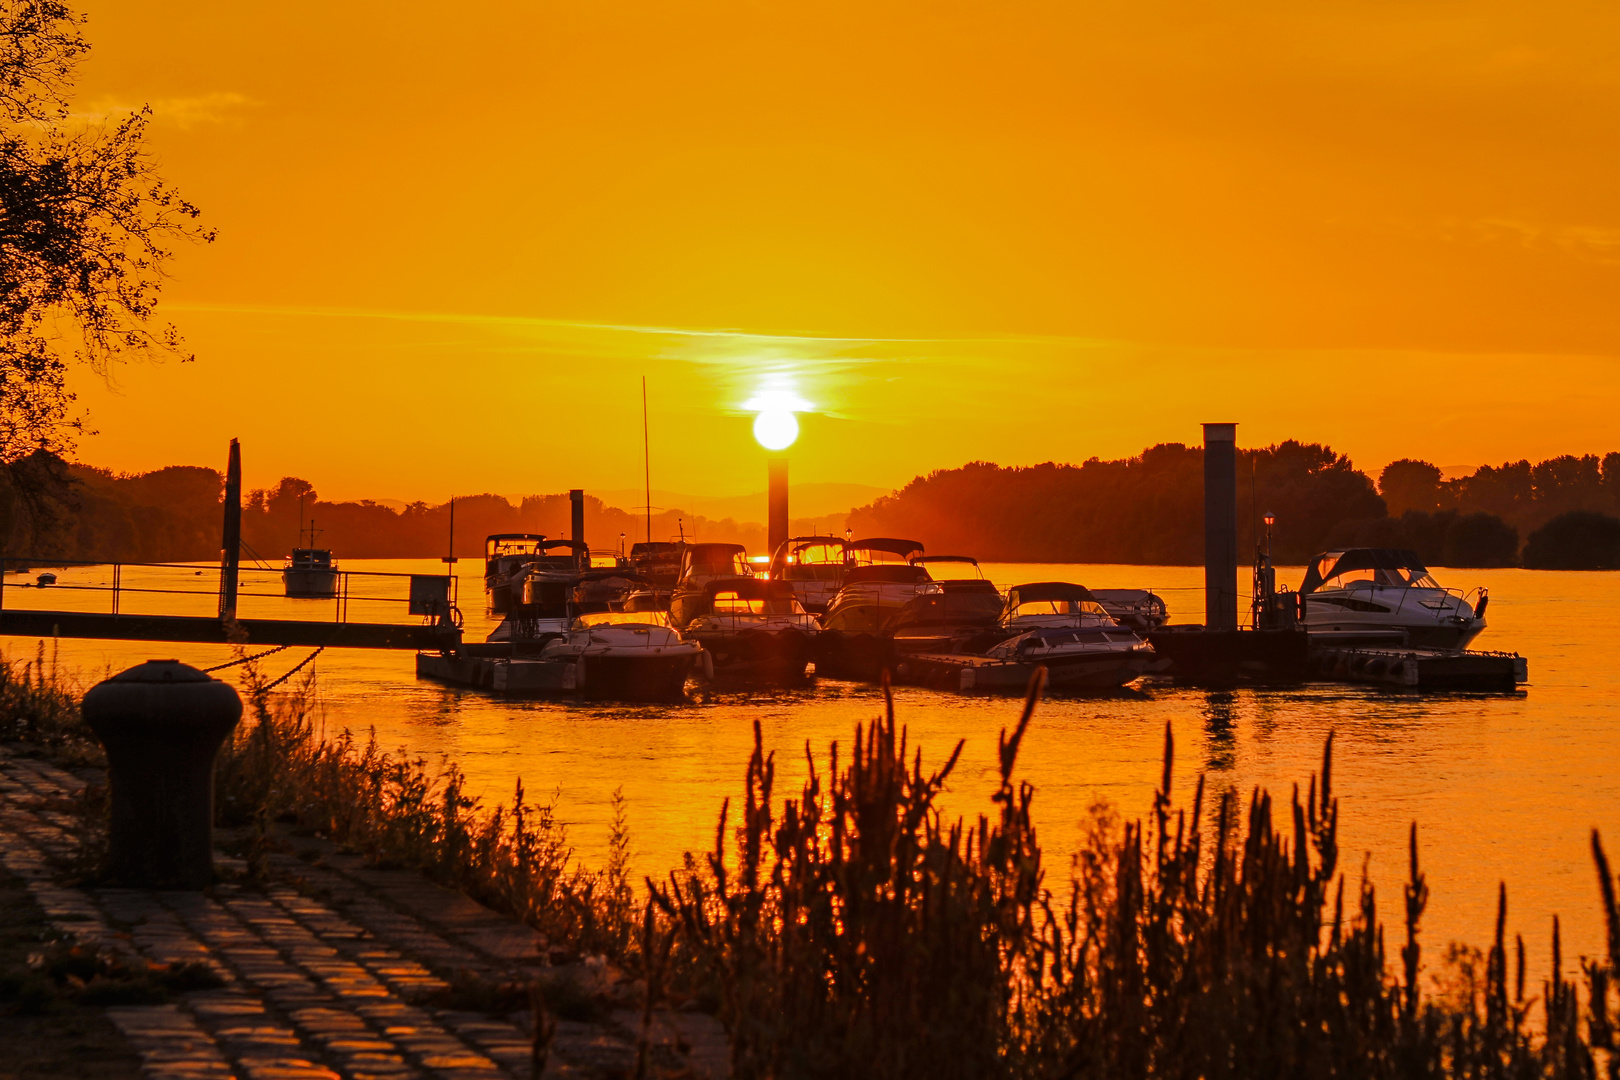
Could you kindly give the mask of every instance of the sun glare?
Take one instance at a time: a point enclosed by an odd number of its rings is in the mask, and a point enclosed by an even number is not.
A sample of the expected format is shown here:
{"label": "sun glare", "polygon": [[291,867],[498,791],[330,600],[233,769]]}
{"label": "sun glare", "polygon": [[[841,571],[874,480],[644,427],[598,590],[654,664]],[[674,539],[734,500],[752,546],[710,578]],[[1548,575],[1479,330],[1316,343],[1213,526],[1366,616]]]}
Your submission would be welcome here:
{"label": "sun glare", "polygon": [[799,426],[795,416],[790,410],[772,409],[758,413],[753,425],[753,433],[757,441],[768,450],[778,451],[788,448],[798,438]]}

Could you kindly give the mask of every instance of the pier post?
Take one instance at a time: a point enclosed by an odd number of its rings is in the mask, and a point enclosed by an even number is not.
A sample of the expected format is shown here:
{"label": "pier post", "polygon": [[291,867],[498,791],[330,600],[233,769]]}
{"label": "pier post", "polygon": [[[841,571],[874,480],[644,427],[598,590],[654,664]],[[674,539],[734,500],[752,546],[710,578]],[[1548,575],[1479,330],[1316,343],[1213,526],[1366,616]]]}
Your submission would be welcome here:
{"label": "pier post", "polygon": [[1204,464],[1206,628],[1210,630],[1235,630],[1238,626],[1236,488],[1235,423],[1204,423]]}
{"label": "pier post", "polygon": [[767,453],[768,475],[767,554],[773,555],[778,547],[789,538],[788,478],[788,460],[785,452]]}
{"label": "pier post", "polygon": [[219,614],[222,619],[234,619],[236,614],[240,556],[241,496],[241,463],[239,441],[233,438],[230,442],[224,497],[224,513],[221,559],[221,585]]}
{"label": "pier post", "polygon": [[584,543],[585,539],[584,518],[584,489],[571,489],[569,493],[571,514],[571,539],[577,543]]}
{"label": "pier post", "polygon": [[122,885],[164,888],[202,889],[213,881],[213,777],[216,754],[241,717],[242,703],[234,688],[176,660],[150,660],[91,687],[82,700],[82,717],[106,749],[110,812],[106,871],[111,879]]}

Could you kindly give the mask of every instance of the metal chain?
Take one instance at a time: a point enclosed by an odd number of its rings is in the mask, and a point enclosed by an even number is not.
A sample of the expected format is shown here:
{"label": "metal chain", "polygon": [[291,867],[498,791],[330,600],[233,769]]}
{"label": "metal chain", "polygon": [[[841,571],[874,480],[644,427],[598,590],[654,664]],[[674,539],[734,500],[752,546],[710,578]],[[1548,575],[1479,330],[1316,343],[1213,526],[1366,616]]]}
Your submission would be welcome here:
{"label": "metal chain", "polygon": [[297,665],[282,676],[262,688],[266,691],[271,690],[291,677],[311,662],[324,650],[325,645],[317,648],[307,657]]}
{"label": "metal chain", "polygon": [[287,649],[291,647],[290,645],[283,645],[255,655],[234,660],[202,670],[206,673],[210,673],[242,664],[248,663]]}

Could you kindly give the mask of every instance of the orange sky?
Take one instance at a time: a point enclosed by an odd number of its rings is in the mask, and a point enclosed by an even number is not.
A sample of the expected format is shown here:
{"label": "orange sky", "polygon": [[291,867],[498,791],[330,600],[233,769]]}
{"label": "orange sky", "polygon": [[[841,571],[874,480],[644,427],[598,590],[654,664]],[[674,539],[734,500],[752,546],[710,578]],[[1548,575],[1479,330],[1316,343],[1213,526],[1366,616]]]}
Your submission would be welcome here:
{"label": "orange sky", "polygon": [[93,56],[82,72],[78,108],[92,114],[150,101],[158,115],[153,144],[167,177],[203,206],[219,242],[181,253],[163,308],[187,335],[198,362],[123,369],[114,394],[85,373],[78,384],[99,434],[81,444],[84,459],[134,471],[177,462],[222,465],[227,437],[242,436],[250,485],[298,473],[330,497],[444,498],[452,493],[634,487],[640,480],[639,375],[652,387],[653,485],[719,494],[760,489],[764,471],[740,406],[764,383],[789,385],[807,402],[794,479],[889,484],[978,457],[1012,464],[1130,454],[1155,441],[1196,441],[1199,420],[1238,420],[1245,444],[1295,437],[1327,441],[1369,469],[1406,454],[1448,465],[1620,448],[1612,416],[1620,379],[1620,131],[1620,9],[1597,3],[1439,2],[1033,3],[729,0],[517,4],[145,2],[90,5]]}

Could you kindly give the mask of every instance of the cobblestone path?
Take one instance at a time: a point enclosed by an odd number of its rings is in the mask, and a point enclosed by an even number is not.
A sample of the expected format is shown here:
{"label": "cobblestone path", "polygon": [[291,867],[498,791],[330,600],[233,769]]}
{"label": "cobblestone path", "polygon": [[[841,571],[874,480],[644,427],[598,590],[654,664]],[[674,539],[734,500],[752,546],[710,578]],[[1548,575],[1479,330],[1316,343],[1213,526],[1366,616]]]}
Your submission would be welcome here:
{"label": "cobblestone path", "polygon": [[[588,985],[602,977],[600,966],[550,967],[544,940],[532,930],[409,872],[372,870],[330,848],[269,857],[269,883],[257,887],[222,882],[203,893],[69,887],[58,867],[71,860],[78,844],[71,807],[85,781],[61,768],[0,750],[0,864],[23,881],[55,931],[77,942],[132,951],[154,963],[203,962],[218,975],[224,986],[182,994],[174,1005],[110,1007],[106,1012],[141,1056],[148,1075],[165,1080],[401,1080],[415,1077],[478,1080],[531,1078],[532,1018],[526,1009],[504,1013],[434,1006],[433,1001],[456,1003],[455,987],[512,985],[560,975]],[[634,1076],[642,1014],[622,992],[603,1021],[558,1021],[547,1050],[545,1077],[598,1078]],[[726,1075],[728,1051],[718,1024],[703,1014],[660,1010],[648,1039],[656,1074],[716,1078]]]}

